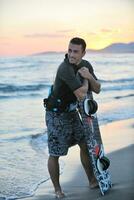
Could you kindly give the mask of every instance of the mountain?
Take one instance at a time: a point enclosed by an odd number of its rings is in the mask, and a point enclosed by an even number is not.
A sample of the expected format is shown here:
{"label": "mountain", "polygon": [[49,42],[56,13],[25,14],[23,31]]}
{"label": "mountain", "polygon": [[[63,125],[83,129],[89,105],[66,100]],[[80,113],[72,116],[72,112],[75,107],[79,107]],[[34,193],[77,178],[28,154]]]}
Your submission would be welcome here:
{"label": "mountain", "polygon": [[57,54],[62,53],[64,52],[51,51],[43,51],[45,52],[42,52],[31,54],[37,56],[39,55],[50,54]]}
{"label": "mountain", "polygon": [[96,50],[88,49],[87,52],[92,53],[134,53],[134,42],[130,42],[132,43],[114,43],[108,46],[107,47],[100,50]]}

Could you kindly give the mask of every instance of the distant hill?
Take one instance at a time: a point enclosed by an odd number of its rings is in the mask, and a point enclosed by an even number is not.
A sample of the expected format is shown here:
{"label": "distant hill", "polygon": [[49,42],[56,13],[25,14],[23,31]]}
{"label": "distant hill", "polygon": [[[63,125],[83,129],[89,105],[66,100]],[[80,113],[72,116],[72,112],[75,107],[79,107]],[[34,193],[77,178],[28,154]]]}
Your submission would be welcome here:
{"label": "distant hill", "polygon": [[62,53],[64,52],[51,51],[43,51],[45,52],[41,52],[32,54],[33,55],[38,55],[51,54],[57,54]]}
{"label": "distant hill", "polygon": [[[132,43],[114,43],[110,45],[105,48],[99,50],[87,49],[87,52],[92,53],[134,53],[134,42],[130,42]],[[46,52],[41,52],[33,54],[31,55],[38,55],[51,54],[66,53],[64,52],[48,51],[44,51]]]}
{"label": "distant hill", "polygon": [[88,49],[87,52],[94,53],[134,53],[134,42],[130,42],[132,43],[114,43],[108,46],[107,47],[100,50],[96,50]]}

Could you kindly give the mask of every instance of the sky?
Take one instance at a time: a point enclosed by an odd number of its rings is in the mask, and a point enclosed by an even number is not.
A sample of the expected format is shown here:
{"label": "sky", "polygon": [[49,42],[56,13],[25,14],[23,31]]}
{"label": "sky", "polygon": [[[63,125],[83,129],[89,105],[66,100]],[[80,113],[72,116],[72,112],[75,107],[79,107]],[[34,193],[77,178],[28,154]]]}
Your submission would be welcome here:
{"label": "sky", "polygon": [[66,51],[68,47],[68,44],[71,38],[76,37],[81,37],[86,40],[87,48],[96,49],[101,49],[113,43],[120,42],[128,43],[134,41],[134,0],[0,0],[0,56],[6,56],[27,55],[39,52],[50,51]]}

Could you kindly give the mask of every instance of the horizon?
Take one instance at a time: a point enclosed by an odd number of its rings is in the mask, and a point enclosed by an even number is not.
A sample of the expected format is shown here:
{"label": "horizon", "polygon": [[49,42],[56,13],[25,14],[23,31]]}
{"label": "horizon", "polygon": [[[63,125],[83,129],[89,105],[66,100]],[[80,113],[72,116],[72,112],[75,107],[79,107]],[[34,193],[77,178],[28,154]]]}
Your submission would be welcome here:
{"label": "horizon", "polygon": [[83,0],[82,2],[79,0],[69,1],[59,0],[55,1],[49,0],[49,2],[46,0],[18,0],[20,1],[14,0],[0,0],[0,17],[1,19],[0,24],[1,28],[0,39],[0,56],[15,56],[33,54],[44,51],[49,51],[62,52],[67,50],[70,39],[74,37],[81,37],[86,40],[87,45],[87,49],[97,50],[102,49],[114,43],[129,43],[134,41],[134,15],[133,11],[134,1],[132,0],[100,0]]}
{"label": "horizon", "polygon": [[[100,51],[107,48],[108,47],[112,45],[121,44],[122,44],[126,45],[124,44],[128,45],[133,43],[134,45],[134,41],[132,41],[125,43],[126,42],[122,43],[124,42],[112,43],[105,47],[100,49],[96,49],[86,48],[86,51],[90,50],[93,51]],[[53,51],[49,50],[51,51],[42,51],[45,52],[52,52],[57,53],[55,52],[59,53],[62,52],[60,53],[65,52],[66,52],[66,50],[64,51],[65,50],[61,51]],[[38,53],[38,52],[37,51],[37,53]]]}

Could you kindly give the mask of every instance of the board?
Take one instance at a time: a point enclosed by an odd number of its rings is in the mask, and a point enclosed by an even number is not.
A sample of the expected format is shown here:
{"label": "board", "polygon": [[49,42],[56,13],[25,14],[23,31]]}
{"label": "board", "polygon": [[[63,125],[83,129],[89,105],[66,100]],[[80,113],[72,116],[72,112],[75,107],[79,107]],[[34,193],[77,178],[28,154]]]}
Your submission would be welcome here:
{"label": "board", "polygon": [[[79,112],[81,120],[85,130],[85,136],[87,144],[90,160],[91,161],[94,173],[99,185],[100,190],[102,195],[106,195],[105,194],[112,186],[111,178],[109,170],[110,161],[109,160],[105,155],[104,149],[103,145],[100,131],[98,122],[97,115],[96,113],[89,115],[86,114],[84,108],[84,101],[79,102]],[[88,92],[86,99],[90,99],[93,100],[92,92]]]}

